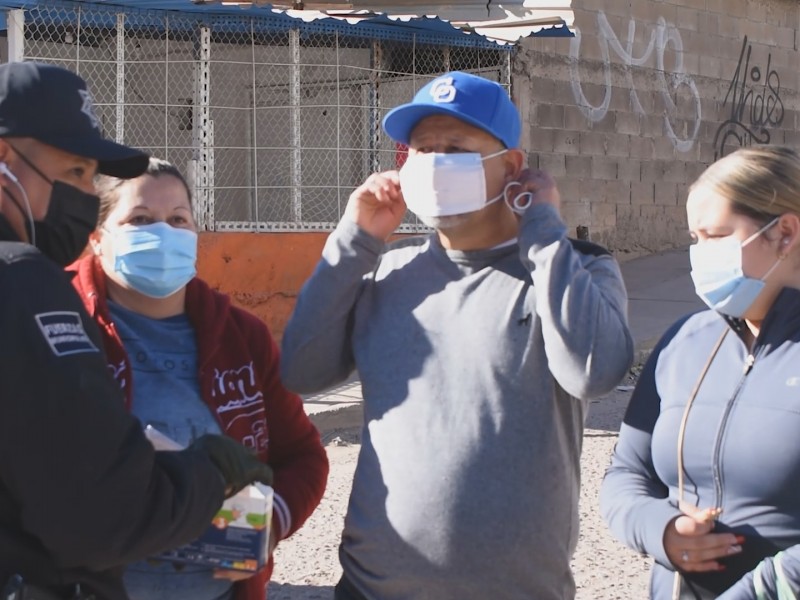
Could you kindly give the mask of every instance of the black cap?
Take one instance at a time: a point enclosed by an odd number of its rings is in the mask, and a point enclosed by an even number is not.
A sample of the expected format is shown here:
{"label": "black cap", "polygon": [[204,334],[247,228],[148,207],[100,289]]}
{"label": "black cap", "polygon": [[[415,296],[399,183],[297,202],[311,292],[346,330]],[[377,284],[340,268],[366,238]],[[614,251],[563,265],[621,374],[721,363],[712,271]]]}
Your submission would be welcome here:
{"label": "black cap", "polygon": [[101,132],[91,96],[83,79],[71,71],[54,65],[32,62],[14,62],[0,65],[0,137],[28,137],[78,156],[98,160],[100,173],[126,179],[137,177],[146,171],[149,156],[142,151],[125,146],[104,138]]}

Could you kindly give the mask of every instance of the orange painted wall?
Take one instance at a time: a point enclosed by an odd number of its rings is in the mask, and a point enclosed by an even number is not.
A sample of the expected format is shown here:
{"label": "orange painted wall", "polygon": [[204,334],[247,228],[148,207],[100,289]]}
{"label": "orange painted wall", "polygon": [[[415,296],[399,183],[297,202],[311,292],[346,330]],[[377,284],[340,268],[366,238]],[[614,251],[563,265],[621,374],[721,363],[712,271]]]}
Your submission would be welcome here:
{"label": "orange painted wall", "polygon": [[215,289],[230,296],[236,305],[243,307],[262,319],[266,323],[276,340],[280,340],[300,289],[313,270],[320,257],[328,232],[276,233],[262,233],[204,232],[199,235],[198,260],[198,274]]}

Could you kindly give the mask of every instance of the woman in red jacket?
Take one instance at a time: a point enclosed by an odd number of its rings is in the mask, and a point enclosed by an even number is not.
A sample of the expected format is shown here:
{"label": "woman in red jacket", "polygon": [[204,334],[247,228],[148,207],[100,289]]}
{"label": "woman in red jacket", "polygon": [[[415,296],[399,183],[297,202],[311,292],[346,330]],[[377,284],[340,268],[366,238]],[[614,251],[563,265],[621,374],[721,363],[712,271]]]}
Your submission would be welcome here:
{"label": "woman in red jacket", "polygon": [[[150,424],[182,445],[207,432],[224,433],[253,449],[274,471],[274,503],[270,549],[300,527],[320,502],[327,481],[328,461],[318,433],[305,414],[300,398],[283,387],[279,377],[279,351],[266,326],[258,318],[232,305],[228,296],[216,292],[195,275],[197,238],[188,185],[174,166],[153,158],[145,175],[128,181],[105,177],[98,183],[101,205],[98,226],[90,240],[92,252],[69,267],[74,285],[103,334],[108,366],[124,391],[127,408],[145,425]],[[125,584],[132,599],[164,600],[263,600],[273,565],[272,558],[256,575],[242,580],[242,573],[215,571],[211,568],[151,561],[131,565],[126,572]]]}

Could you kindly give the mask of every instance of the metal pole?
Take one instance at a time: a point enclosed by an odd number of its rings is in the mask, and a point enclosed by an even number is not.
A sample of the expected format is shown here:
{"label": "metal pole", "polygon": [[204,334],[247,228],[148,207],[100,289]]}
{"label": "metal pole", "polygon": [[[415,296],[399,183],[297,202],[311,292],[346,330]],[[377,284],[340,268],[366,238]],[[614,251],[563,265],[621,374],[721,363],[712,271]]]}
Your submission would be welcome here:
{"label": "metal pole", "polygon": [[369,173],[373,173],[381,171],[379,152],[380,132],[380,76],[383,64],[382,47],[380,40],[373,40],[373,60],[371,78],[371,91],[370,106],[371,110],[370,121],[370,138],[369,142],[370,156]]}
{"label": "metal pole", "polygon": [[165,15],[165,76],[164,99],[165,106],[164,115],[164,159],[169,161],[169,150],[170,146],[169,141],[169,108],[170,104],[169,97],[169,38],[170,34],[169,27],[169,17]]}
{"label": "metal pole", "polygon": [[121,144],[124,140],[125,86],[125,13],[117,13],[117,46],[116,69],[116,80],[117,85],[116,96],[116,141]]}
{"label": "metal pole", "polygon": [[80,74],[80,58],[81,36],[81,20],[82,22],[81,6],[78,6],[76,41],[75,39],[76,47],[76,73]]}
{"label": "metal pole", "polygon": [[198,227],[202,230],[211,230],[213,226],[213,184],[213,127],[210,116],[210,57],[211,35],[210,27],[201,26],[199,30],[199,37],[198,60],[196,66],[196,83],[193,133],[197,167],[196,172],[196,187]]}
{"label": "metal pole", "polygon": [[300,50],[300,29],[289,29],[289,39],[292,55],[291,70],[290,94],[292,159],[291,163],[291,194],[292,216],[294,222],[299,224],[302,220],[302,193],[301,189],[302,179],[301,129],[300,106],[301,99]]}
{"label": "metal pole", "polygon": [[257,112],[257,91],[256,68],[256,55],[254,25],[253,19],[251,19],[251,39],[252,93],[253,102],[252,115],[252,133],[251,137],[252,149],[252,177],[253,193],[251,197],[251,204],[250,217],[256,226],[259,221],[258,206],[258,198],[259,194],[258,181],[258,157]]}
{"label": "metal pole", "polygon": [[9,62],[19,62],[24,60],[25,46],[25,35],[24,31],[25,19],[25,14],[23,9],[16,9],[7,11],[7,32],[8,38]]}
{"label": "metal pole", "polygon": [[509,94],[511,94],[511,86],[512,80],[511,76],[512,70],[512,51],[506,51],[505,71],[504,76],[506,85],[508,86]]}
{"label": "metal pole", "polygon": [[337,103],[336,126],[336,176],[337,214],[337,220],[340,219],[344,212],[342,204],[341,189],[341,128],[342,108],[340,94],[341,85],[340,80],[340,57],[339,32],[337,31],[335,35],[336,69],[336,85]]}

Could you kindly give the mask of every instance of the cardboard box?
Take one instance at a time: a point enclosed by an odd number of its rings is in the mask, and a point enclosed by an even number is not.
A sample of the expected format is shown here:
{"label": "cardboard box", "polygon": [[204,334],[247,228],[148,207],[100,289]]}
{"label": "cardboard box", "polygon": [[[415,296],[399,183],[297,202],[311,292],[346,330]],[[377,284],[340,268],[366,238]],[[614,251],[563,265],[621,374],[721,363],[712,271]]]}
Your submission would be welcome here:
{"label": "cardboard box", "polygon": [[[155,558],[178,562],[207,565],[222,569],[228,569],[254,572],[262,568],[268,558],[268,549],[273,508],[273,491],[271,487],[257,483],[245,488],[224,502],[208,529],[197,540],[181,547],[166,552]],[[177,450],[181,448],[176,443],[153,428],[149,426],[144,431],[157,450]]]}

